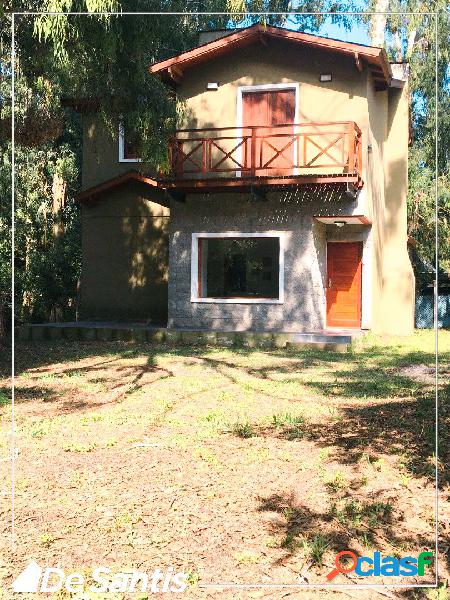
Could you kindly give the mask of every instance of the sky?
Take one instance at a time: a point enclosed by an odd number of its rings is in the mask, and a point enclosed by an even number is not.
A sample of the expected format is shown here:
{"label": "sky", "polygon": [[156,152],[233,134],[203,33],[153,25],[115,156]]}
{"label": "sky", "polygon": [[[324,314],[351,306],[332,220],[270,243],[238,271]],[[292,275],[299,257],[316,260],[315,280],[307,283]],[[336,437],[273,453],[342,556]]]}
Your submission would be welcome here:
{"label": "sky", "polygon": [[319,30],[319,35],[327,37],[339,39],[345,41],[370,45],[370,40],[366,26],[362,24],[357,25],[352,27],[351,31],[346,30],[341,26],[331,23],[329,19]]}
{"label": "sky", "polygon": [[[343,41],[370,45],[370,38],[368,34],[368,30],[366,25],[359,23],[354,23],[349,31],[343,27],[343,26],[332,22],[331,16],[328,16],[318,32],[311,30],[307,27],[300,27],[293,17],[290,21],[289,17],[283,26],[295,30],[301,29],[307,33],[314,33],[326,37],[338,39]],[[252,23],[248,20],[245,19],[238,24],[238,27],[246,27]],[[230,22],[231,28],[236,26]],[[353,19],[350,15],[348,19]]]}
{"label": "sky", "polygon": [[[342,40],[342,41],[358,43],[370,45],[370,39],[366,25],[356,23],[352,24],[351,30],[346,30],[344,27],[332,22],[331,16],[329,16],[319,30],[318,34],[323,36]],[[367,11],[367,0],[353,0],[352,4],[355,11]],[[302,3],[301,0],[291,0],[292,6],[295,8],[301,8]],[[356,17],[349,16],[350,21],[357,21]]]}

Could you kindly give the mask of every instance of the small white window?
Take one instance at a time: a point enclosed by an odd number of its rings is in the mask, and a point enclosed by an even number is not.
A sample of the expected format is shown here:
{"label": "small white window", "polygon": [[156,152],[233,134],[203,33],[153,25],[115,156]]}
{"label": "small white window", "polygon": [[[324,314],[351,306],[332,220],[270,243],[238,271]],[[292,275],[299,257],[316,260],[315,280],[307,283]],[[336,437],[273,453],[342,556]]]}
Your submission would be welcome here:
{"label": "small white window", "polygon": [[141,158],[139,158],[138,149],[138,143],[136,138],[125,131],[123,124],[119,124],[119,162],[141,162]]}
{"label": "small white window", "polygon": [[192,233],[191,274],[191,302],[220,303],[261,303],[281,304],[284,300],[284,232],[264,232],[258,233],[227,232],[225,233]]}

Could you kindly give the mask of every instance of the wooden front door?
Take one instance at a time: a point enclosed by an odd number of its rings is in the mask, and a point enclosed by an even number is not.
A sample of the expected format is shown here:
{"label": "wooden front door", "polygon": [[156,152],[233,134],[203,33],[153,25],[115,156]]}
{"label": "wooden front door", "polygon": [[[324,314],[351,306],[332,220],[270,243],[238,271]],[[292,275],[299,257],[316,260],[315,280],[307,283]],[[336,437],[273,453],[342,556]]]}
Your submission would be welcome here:
{"label": "wooden front door", "polygon": [[361,299],[362,267],[361,263],[362,253],[362,242],[328,242],[327,248],[327,325],[333,327],[340,327],[359,328],[361,324]]}
{"label": "wooden front door", "polygon": [[[253,153],[249,147],[249,163],[253,159],[255,164],[247,165],[252,168],[256,167],[255,175],[261,176],[265,175],[292,174],[294,157],[293,127],[280,127],[278,125],[293,124],[295,117],[295,90],[289,89],[286,90],[252,91],[243,93],[243,128],[253,126],[264,126],[253,133],[257,136],[251,141],[254,145]],[[244,131],[244,135],[250,135],[250,130]]]}

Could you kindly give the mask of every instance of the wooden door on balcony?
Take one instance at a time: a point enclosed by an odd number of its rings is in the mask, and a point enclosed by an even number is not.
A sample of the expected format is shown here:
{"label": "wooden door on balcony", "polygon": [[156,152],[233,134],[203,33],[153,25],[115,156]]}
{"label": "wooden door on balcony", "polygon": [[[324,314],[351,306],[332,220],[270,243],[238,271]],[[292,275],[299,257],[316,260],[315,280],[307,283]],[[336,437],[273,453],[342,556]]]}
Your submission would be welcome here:
{"label": "wooden door on balcony", "polygon": [[340,327],[359,328],[361,324],[361,299],[362,269],[361,265],[362,253],[362,242],[328,242],[327,247],[327,275],[328,279],[327,292],[327,325],[333,327]]}
{"label": "wooden door on balcony", "polygon": [[[282,125],[294,123],[295,115],[295,89],[277,90],[251,91],[243,93],[243,127],[262,126],[254,132],[256,136],[252,141],[255,145],[254,149],[248,148],[248,167],[255,170],[254,174],[258,176],[271,175],[289,175],[293,173],[294,159],[294,151],[295,141],[293,137],[294,127],[279,127]],[[244,135],[250,135],[250,130],[244,131]],[[251,164],[252,156],[255,163]]]}

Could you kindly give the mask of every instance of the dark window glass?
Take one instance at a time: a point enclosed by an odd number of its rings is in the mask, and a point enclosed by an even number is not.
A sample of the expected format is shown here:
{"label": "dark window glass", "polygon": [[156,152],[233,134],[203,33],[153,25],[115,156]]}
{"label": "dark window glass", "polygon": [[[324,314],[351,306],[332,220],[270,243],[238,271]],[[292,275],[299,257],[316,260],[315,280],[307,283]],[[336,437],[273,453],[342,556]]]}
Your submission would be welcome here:
{"label": "dark window glass", "polygon": [[124,154],[123,159],[139,159],[140,157],[139,145],[137,135],[132,132],[128,130],[124,131]]}
{"label": "dark window glass", "polygon": [[199,297],[206,297],[231,298],[235,297],[248,298],[279,298],[279,257],[280,249],[279,238],[266,237],[268,238],[205,238],[199,239]]}

